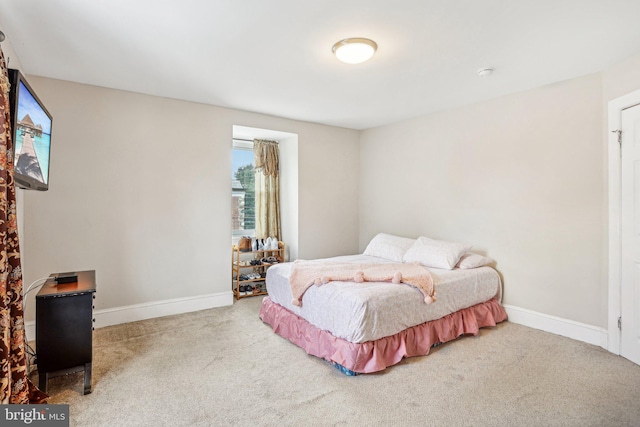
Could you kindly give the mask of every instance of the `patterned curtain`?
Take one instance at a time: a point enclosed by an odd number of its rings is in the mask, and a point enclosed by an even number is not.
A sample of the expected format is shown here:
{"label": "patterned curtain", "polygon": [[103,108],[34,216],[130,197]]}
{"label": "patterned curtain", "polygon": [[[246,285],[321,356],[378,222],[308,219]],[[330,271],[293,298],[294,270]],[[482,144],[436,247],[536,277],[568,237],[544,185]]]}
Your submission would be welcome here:
{"label": "patterned curtain", "polygon": [[9,83],[7,69],[2,49],[0,48],[0,165],[0,404],[12,404],[45,403],[48,396],[36,388],[28,378],[25,344],[25,333],[23,313],[22,276],[17,228],[15,189],[13,178],[13,155],[10,122],[9,99]]}
{"label": "patterned curtain", "polygon": [[279,198],[279,152],[278,143],[274,141],[255,139],[254,144],[255,182],[255,202],[256,238],[263,239],[269,237],[275,237],[281,240],[281,230]]}

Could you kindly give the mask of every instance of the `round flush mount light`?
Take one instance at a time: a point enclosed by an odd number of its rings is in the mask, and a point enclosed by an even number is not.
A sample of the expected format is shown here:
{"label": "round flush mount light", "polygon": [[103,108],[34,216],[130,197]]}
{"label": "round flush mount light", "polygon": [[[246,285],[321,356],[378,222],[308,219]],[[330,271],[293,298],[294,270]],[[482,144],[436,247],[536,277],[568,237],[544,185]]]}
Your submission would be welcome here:
{"label": "round flush mount light", "polygon": [[494,68],[482,68],[477,70],[478,75],[482,77],[488,77],[492,75],[495,70]]}
{"label": "round flush mount light", "polygon": [[372,40],[364,38],[348,38],[338,42],[333,46],[332,51],[340,61],[350,64],[356,64],[364,62],[371,58],[377,49],[377,44]]}

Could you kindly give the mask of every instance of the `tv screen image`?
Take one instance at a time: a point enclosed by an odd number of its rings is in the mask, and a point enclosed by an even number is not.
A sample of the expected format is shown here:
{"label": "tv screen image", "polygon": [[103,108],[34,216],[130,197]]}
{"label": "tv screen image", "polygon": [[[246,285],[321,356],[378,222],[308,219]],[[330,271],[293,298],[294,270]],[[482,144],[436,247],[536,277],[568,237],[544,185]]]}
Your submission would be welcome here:
{"label": "tv screen image", "polygon": [[51,142],[52,117],[37,97],[32,89],[18,70],[11,70],[11,92],[13,96],[11,101],[12,113],[12,121],[14,140],[14,168],[16,185],[22,188],[41,190],[47,190],[49,182],[49,173]]}

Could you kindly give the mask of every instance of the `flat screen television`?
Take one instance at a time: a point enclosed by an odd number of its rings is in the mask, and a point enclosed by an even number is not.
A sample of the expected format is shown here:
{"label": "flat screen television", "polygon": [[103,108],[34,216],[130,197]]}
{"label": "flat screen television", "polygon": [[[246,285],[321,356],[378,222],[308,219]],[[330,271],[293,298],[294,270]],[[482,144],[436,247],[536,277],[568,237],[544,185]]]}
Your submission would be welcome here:
{"label": "flat screen television", "polygon": [[10,94],[10,110],[14,152],[14,177],[15,185],[20,188],[44,191],[49,187],[52,117],[19,70],[9,69],[9,77],[11,85]]}

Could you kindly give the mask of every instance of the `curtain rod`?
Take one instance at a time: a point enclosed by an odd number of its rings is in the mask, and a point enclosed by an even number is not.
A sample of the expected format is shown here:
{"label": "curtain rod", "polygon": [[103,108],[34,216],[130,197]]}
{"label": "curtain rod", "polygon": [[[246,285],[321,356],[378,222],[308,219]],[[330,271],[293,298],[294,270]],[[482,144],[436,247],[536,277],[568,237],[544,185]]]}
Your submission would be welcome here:
{"label": "curtain rod", "polygon": [[[250,139],[236,138],[231,138],[234,140],[241,141],[254,142],[254,139]],[[272,140],[267,140],[273,142],[277,143],[280,141]],[[261,138],[256,138],[259,139],[263,139]]]}

